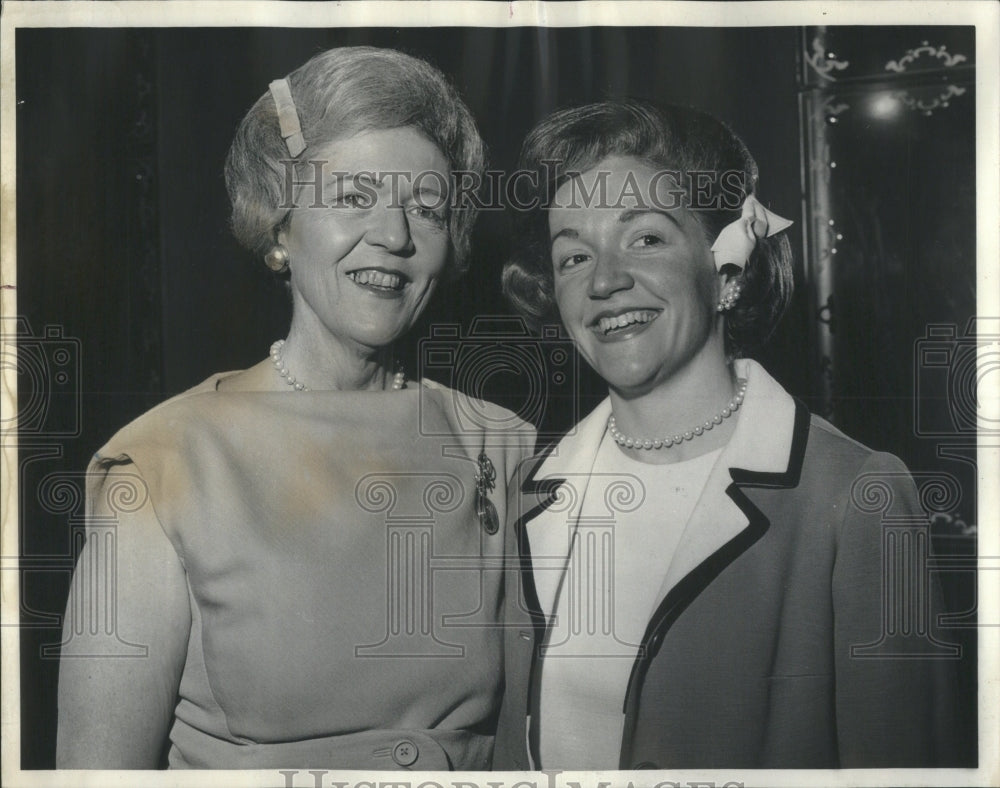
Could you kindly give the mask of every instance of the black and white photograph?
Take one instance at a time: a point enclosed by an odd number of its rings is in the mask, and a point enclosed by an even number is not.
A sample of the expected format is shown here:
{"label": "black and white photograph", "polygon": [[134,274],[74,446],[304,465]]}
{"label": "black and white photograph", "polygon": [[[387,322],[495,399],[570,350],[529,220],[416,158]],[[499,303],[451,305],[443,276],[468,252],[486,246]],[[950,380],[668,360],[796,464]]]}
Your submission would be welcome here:
{"label": "black and white photograph", "polygon": [[0,253],[0,448],[2,452],[2,784],[13,786],[137,785],[302,788],[634,788],[1000,784],[1000,227],[1000,5],[990,2],[354,2],[69,2],[5,2],[0,15]]}

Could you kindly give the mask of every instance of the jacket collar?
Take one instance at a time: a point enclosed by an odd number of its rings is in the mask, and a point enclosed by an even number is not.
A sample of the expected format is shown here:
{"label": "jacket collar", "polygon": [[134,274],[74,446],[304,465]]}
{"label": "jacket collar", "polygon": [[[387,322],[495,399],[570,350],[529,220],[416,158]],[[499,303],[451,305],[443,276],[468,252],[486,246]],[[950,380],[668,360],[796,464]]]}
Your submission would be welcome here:
{"label": "jacket collar", "polygon": [[559,441],[545,457],[536,470],[535,479],[550,479],[591,472],[612,411],[611,399],[607,397],[589,414],[565,435]]}
{"label": "jacket collar", "polygon": [[[739,359],[736,363],[737,376],[748,379],[748,386],[734,434],[714,465],[702,494],[686,525],[660,590],[661,599],[681,580],[727,543],[732,542],[754,519],[766,531],[767,523],[740,487],[792,487],[797,481],[808,423],[808,413],[757,362]],[[542,515],[558,498],[558,486],[568,478],[585,478],[591,473],[611,410],[611,401],[607,398],[545,454],[538,458],[522,485],[522,493],[529,498],[522,503],[522,516],[518,524],[524,551],[527,523]],[[555,544],[565,544],[565,530],[562,536],[546,547],[546,553]],[[566,517],[563,513],[552,522],[565,528]],[[536,532],[546,527],[541,521],[531,527]]]}
{"label": "jacket collar", "polygon": [[743,497],[732,498],[726,491],[747,474],[758,478],[783,473],[789,468],[795,423],[796,404],[791,396],[756,362],[749,360],[736,361],[736,374],[748,382],[746,393],[733,435],[715,463],[700,497],[683,531],[660,590],[661,599],[684,577],[724,545],[732,540],[749,525],[752,516]]}
{"label": "jacket collar", "polygon": [[[757,473],[782,473],[788,468],[795,418],[795,401],[761,365],[749,358],[735,361],[737,377],[748,379],[748,387],[733,437],[723,450],[717,465]],[[546,479],[591,471],[612,410],[610,398],[606,398],[571,431],[564,436],[541,461],[533,475],[534,479]]]}
{"label": "jacket collar", "polygon": [[545,613],[551,613],[565,570],[573,534],[591,479],[592,471],[611,410],[611,399],[605,399],[569,433],[543,455],[522,487],[523,496],[519,503],[525,513],[516,525],[520,541],[520,556],[529,568],[524,577],[526,601],[536,615],[536,623],[543,624]]}
{"label": "jacket collar", "polygon": [[[795,425],[796,401],[756,362],[747,358],[735,361],[736,374],[748,381],[747,391],[732,439],[723,450],[715,467],[744,471],[756,474],[783,473],[788,469]],[[533,473],[526,479],[527,492],[534,492],[534,482],[591,471],[612,410],[610,398],[605,398],[597,407],[545,454],[539,457]]]}

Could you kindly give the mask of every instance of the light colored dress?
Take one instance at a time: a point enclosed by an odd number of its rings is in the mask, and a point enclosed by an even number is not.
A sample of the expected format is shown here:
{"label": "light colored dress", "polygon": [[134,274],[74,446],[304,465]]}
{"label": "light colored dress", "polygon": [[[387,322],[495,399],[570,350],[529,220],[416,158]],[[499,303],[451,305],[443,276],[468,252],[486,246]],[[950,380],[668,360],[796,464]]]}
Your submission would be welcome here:
{"label": "light colored dress", "polygon": [[[491,535],[478,518],[476,475],[484,453],[496,471],[495,488],[488,496],[505,522],[506,484],[518,462],[530,451],[534,431],[509,412],[429,382],[390,392],[222,392],[216,377],[148,412],[118,433],[92,460],[88,486],[91,510],[101,496],[110,497],[118,473],[140,477],[161,527],[186,571],[193,622],[171,731],[170,767],[241,768],[485,769],[490,761],[495,716],[502,688],[503,645],[501,629],[503,528]],[[150,589],[150,615],[156,615],[156,590]]]}

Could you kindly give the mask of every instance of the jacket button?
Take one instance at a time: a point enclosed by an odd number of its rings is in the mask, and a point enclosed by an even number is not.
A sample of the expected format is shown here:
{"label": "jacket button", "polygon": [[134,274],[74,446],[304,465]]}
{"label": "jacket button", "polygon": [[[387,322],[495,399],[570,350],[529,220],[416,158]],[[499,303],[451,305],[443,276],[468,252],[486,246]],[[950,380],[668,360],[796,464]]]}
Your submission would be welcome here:
{"label": "jacket button", "polygon": [[419,754],[418,748],[414,742],[404,739],[396,743],[391,754],[393,760],[400,766],[407,767],[416,762]]}
{"label": "jacket button", "polygon": [[658,769],[657,764],[649,761],[641,761],[643,762],[636,763],[633,767],[634,770]]}

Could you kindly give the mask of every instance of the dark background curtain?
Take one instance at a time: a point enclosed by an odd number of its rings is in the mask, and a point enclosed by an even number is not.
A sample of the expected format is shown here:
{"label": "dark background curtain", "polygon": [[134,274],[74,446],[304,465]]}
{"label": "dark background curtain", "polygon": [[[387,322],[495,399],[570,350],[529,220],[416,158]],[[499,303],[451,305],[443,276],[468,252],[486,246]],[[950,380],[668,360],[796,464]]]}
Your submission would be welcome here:
{"label": "dark background curtain", "polygon": [[[361,44],[396,47],[425,58],[451,76],[479,122],[495,168],[511,169],[524,134],[544,113],[563,105],[604,97],[632,96],[698,106],[729,122],[744,138],[760,164],[762,198],[773,209],[798,221],[791,231],[800,295],[761,360],[789,390],[868,445],[897,453],[914,468],[936,470],[944,461],[912,435],[913,365],[879,352],[885,314],[905,314],[907,321],[888,321],[902,347],[911,347],[929,321],[964,324],[974,313],[974,181],[967,182],[962,204],[937,204],[938,217],[946,213],[945,256],[915,260],[925,213],[882,213],[869,188],[917,168],[885,170],[887,159],[863,140],[873,127],[863,119],[845,139],[840,171],[862,173],[839,194],[876,234],[908,243],[894,258],[881,247],[865,247],[872,264],[856,259],[863,277],[842,276],[834,293],[839,306],[860,298],[871,308],[854,319],[838,306],[838,325],[854,327],[837,338],[843,392],[834,411],[816,325],[829,317],[829,305],[815,302],[815,249],[807,244],[814,179],[805,156],[810,126],[804,110],[829,84],[807,76],[811,38],[798,28],[537,28],[468,28],[311,30],[269,29],[21,29],[16,33],[18,320],[5,320],[4,332],[19,334],[22,761],[22,768],[47,768],[54,764],[54,715],[60,621],[83,517],[82,474],[89,458],[117,429],[155,404],[219,371],[251,366],[288,327],[289,301],[282,285],[230,238],[222,165],[234,128],[268,83],[328,47]],[[441,292],[414,341],[441,323],[458,324],[466,337],[474,320],[510,314],[499,293],[499,271],[509,245],[506,215],[486,211],[477,226],[472,269],[465,279]],[[887,138],[886,150],[909,161],[935,156],[940,135],[965,134],[945,153],[958,181],[975,173],[965,140],[974,139],[972,95],[956,97],[951,126],[913,125],[902,138]],[[552,431],[565,427],[603,396],[599,382],[584,369],[553,395],[539,417]],[[950,295],[945,307],[925,317],[914,297],[928,286],[920,271],[937,271],[931,286]],[[498,374],[487,393],[515,408],[524,399],[523,380]],[[881,370],[873,386],[854,390],[851,357]],[[974,606],[968,583],[950,588],[954,610]],[[903,55],[896,40],[868,39],[886,61]],[[910,194],[939,193],[933,176],[907,185]],[[974,705],[974,673],[964,687]],[[579,400],[580,411],[559,404]],[[964,519],[973,525],[974,505]]]}

